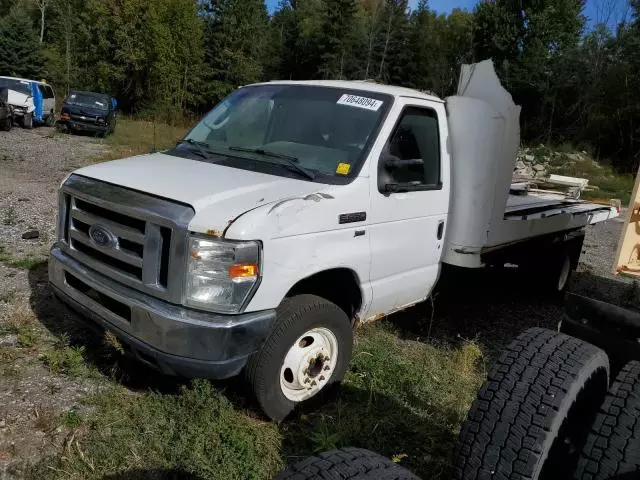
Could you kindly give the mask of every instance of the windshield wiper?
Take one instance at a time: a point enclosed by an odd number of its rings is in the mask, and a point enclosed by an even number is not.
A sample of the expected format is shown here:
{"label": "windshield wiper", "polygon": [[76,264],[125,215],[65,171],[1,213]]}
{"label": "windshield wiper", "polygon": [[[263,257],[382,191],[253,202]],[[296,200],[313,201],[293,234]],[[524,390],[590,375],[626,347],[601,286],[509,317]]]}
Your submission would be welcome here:
{"label": "windshield wiper", "polygon": [[195,148],[189,149],[189,150],[205,159],[210,159],[212,155],[221,155],[221,154],[213,151],[208,148],[208,144],[205,142],[196,141],[192,139],[182,139],[177,142],[177,144],[187,144]]}
{"label": "windshield wiper", "polygon": [[260,148],[254,148],[235,146],[231,146],[227,149],[234,151],[238,151],[258,154],[264,156],[284,160],[288,163],[282,165],[293,170],[311,180],[315,180],[315,174],[299,165],[299,159],[296,157],[271,151]]}

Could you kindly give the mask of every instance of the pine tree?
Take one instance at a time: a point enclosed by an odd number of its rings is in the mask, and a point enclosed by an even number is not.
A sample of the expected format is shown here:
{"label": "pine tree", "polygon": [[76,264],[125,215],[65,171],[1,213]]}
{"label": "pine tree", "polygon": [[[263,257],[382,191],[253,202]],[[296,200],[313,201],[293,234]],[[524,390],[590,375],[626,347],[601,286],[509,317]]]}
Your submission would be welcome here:
{"label": "pine tree", "polygon": [[347,72],[353,64],[351,58],[353,53],[356,6],[355,0],[325,0],[325,17],[322,29],[322,38],[319,45],[320,59],[319,73],[321,77],[329,79],[342,79],[349,76]]}
{"label": "pine tree", "polygon": [[29,16],[21,9],[17,7],[11,9],[8,15],[0,20],[0,75],[7,75],[35,79],[39,79],[44,70],[44,59],[39,40]]}

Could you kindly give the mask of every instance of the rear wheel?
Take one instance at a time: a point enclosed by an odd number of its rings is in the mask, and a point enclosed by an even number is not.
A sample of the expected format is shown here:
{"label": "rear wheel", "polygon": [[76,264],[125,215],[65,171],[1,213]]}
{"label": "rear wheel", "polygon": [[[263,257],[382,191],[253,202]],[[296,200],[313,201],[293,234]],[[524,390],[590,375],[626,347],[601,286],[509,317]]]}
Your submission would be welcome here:
{"label": "rear wheel", "polygon": [[455,478],[461,480],[484,479],[503,480],[514,479],[569,479],[587,433],[588,426],[607,390],[609,363],[605,353],[593,345],[560,333],[535,327],[524,332],[508,346],[490,373],[469,413],[460,435],[460,445],[455,467]]}
{"label": "rear wheel", "polygon": [[330,451],[317,456],[309,457],[288,467],[274,478],[274,480],[323,480],[327,479],[358,480],[420,480],[413,473],[378,454],[364,449],[354,448],[342,448],[344,449]]}
{"label": "rear wheel", "polygon": [[347,370],[351,355],[353,336],[351,324],[345,312],[331,302],[313,295],[304,294],[285,299],[277,311],[277,320],[263,347],[249,358],[246,369],[246,377],[261,407],[267,416],[276,421],[282,421],[300,404],[316,396],[342,380]]}
{"label": "rear wheel", "polygon": [[[640,478],[640,362],[634,360],[624,367],[612,385],[593,424],[591,432],[588,437],[576,470],[574,478],[588,480],[606,480],[614,478],[622,478],[626,474],[631,478]],[[638,477],[630,475],[635,473]]]}

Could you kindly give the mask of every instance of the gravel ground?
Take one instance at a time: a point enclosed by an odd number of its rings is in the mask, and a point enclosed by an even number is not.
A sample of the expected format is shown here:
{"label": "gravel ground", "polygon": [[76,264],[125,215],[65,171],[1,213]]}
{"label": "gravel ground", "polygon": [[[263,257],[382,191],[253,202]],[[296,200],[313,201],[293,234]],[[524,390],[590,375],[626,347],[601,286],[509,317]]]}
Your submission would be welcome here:
{"label": "gravel ground", "polygon": [[[104,385],[106,375],[67,376],[53,372],[43,364],[42,355],[53,348],[67,332],[71,318],[54,300],[48,288],[45,263],[30,268],[13,268],[7,265],[15,260],[44,259],[54,238],[58,185],[69,172],[106,153],[107,148],[99,139],[57,134],[49,127],[30,130],[15,129],[8,133],[0,132],[0,478],[14,464],[27,460],[34,460],[60,448],[75,430],[59,423],[60,416],[70,410],[85,412],[84,398]],[[539,299],[523,279],[485,272],[467,282],[460,282],[447,292],[435,298],[434,307],[428,302],[391,317],[399,333],[407,338],[454,344],[462,338],[476,338],[484,347],[488,362],[503,346],[524,329],[531,326],[555,328],[563,313],[558,303]],[[611,279],[611,266],[622,223],[615,220],[588,228],[580,271],[573,284],[595,291],[599,290],[603,280],[621,284]],[[37,339],[31,346],[22,344],[15,325],[32,330]],[[38,239],[23,239],[22,234],[31,230],[38,230]],[[95,363],[88,345],[86,356]]]}
{"label": "gravel ground", "polygon": [[[45,259],[55,234],[55,221],[57,209],[57,187],[68,173],[107,151],[107,147],[95,138],[57,134],[52,128],[41,127],[33,130],[14,129],[10,132],[0,132],[0,261],[0,290],[0,478],[15,463],[25,459],[34,459],[53,451],[63,443],[70,430],[58,424],[60,415],[71,410],[81,411],[87,408],[81,403],[100,383],[90,378],[77,378],[51,373],[38,358],[57,341],[38,314],[53,303],[46,282],[46,264],[32,269],[10,268],[9,262],[31,259],[35,262]],[[22,238],[23,232],[38,231],[38,238],[26,240]],[[34,338],[20,338],[26,334]]]}

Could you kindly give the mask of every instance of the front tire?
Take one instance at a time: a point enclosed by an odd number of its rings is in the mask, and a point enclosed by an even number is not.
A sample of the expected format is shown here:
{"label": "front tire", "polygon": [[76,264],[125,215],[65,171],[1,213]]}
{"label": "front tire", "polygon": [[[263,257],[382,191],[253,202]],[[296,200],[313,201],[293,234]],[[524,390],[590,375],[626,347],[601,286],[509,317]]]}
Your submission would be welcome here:
{"label": "front tire", "polygon": [[9,131],[11,130],[13,125],[13,121],[11,116],[8,116],[5,121],[5,122],[3,126],[3,130],[8,132]]}
{"label": "front tire", "polygon": [[46,117],[45,121],[45,125],[49,127],[51,127],[55,126],[56,120],[55,121],[55,116],[53,112],[49,112],[51,113]]}
{"label": "front tire", "polygon": [[246,366],[245,375],[264,413],[273,420],[281,422],[299,405],[342,381],[347,370],[351,356],[353,337],[351,324],[345,312],[333,303],[315,295],[301,294],[284,300],[278,309],[276,322],[262,348],[250,357]]}

